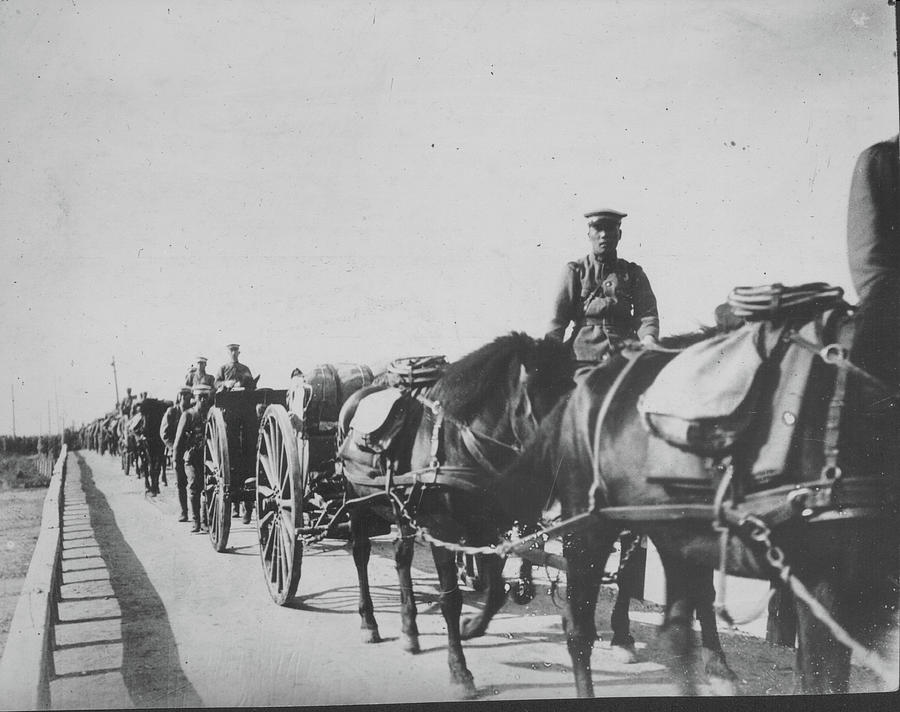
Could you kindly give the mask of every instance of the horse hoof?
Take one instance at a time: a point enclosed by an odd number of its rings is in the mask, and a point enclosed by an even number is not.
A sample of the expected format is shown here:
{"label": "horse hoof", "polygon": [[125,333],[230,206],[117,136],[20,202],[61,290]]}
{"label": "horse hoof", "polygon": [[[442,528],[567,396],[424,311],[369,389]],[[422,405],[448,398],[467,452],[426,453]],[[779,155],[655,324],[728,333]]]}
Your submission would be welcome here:
{"label": "horse hoof", "polygon": [[486,626],[483,625],[481,620],[476,616],[469,615],[462,618],[460,625],[460,635],[462,640],[469,640],[483,636],[486,631]]}
{"label": "horse hoof", "polygon": [[617,662],[621,664],[630,664],[637,663],[638,659],[635,648],[633,644],[628,644],[626,645],[611,645],[609,649],[611,657]]}
{"label": "horse hoof", "polygon": [[419,635],[401,634],[402,648],[405,652],[412,654],[417,654],[421,652],[418,636]]}
{"label": "horse hoof", "polygon": [[716,696],[733,696],[737,694],[737,683],[738,677],[728,665],[722,651],[712,650],[705,648],[701,648],[701,659],[704,664],[704,671],[709,682],[712,694]]}
{"label": "horse hoof", "polygon": [[466,700],[476,699],[477,695],[477,691],[471,674],[462,679],[451,679],[451,686],[453,699]]}
{"label": "horse hoof", "polygon": [[361,631],[361,642],[364,644],[372,644],[382,642],[377,628],[372,629],[364,628]]}
{"label": "horse hoof", "polygon": [[535,591],[534,582],[519,578],[511,587],[511,592],[514,600],[517,604],[522,605],[529,603],[534,599]]}
{"label": "horse hoof", "polygon": [[719,677],[709,676],[709,686],[712,696],[735,696],[737,693],[737,688],[736,684],[733,680],[721,678]]}

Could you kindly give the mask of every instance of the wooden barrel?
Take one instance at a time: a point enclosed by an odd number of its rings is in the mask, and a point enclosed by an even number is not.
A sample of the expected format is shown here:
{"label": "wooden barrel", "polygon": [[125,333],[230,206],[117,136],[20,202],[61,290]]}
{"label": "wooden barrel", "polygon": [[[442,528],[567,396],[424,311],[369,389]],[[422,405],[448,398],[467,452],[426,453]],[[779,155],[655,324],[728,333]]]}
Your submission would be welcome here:
{"label": "wooden barrel", "polygon": [[354,392],[373,383],[373,372],[366,364],[346,363],[316,365],[311,373],[305,377],[312,389],[311,399],[306,411],[308,429],[322,433],[336,431],[338,416],[342,405]]}
{"label": "wooden barrel", "polygon": [[363,364],[340,363],[318,365],[305,377],[312,390],[309,404],[306,410],[306,428],[309,451],[309,471],[332,473],[337,446],[337,423],[340,410],[345,401],[356,391],[371,384],[373,380],[373,374],[370,368]]}

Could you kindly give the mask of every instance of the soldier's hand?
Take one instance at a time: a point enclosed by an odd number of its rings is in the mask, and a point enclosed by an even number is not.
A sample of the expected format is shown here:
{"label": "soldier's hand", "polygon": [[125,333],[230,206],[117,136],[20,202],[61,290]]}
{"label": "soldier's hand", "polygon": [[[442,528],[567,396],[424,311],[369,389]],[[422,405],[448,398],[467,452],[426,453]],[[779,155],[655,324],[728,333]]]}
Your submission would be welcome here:
{"label": "soldier's hand", "polygon": [[658,345],[658,341],[656,337],[649,334],[642,337],[641,342],[643,346],[648,347],[653,347]]}

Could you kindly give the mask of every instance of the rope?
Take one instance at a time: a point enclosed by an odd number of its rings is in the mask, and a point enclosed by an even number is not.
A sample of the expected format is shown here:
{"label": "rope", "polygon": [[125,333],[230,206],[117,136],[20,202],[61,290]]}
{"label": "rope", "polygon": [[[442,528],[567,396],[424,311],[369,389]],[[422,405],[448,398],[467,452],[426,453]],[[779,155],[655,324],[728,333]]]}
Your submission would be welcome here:
{"label": "rope", "polygon": [[843,303],[843,289],[823,282],[814,282],[792,287],[786,287],[780,283],[753,287],[743,286],[735,287],[728,295],[727,302],[734,316],[751,321],[765,320],[788,316],[792,313],[812,310],[823,311]]}
{"label": "rope", "polygon": [[825,625],[837,640],[851,650],[852,654],[858,657],[859,663],[873,672],[886,682],[890,683],[896,680],[897,676],[896,665],[891,665],[880,656],[864,647],[849,635],[846,630],[835,621],[824,607],[815,599],[802,582],[790,573],[789,567],[785,567],[779,575],[782,580],[789,585],[794,595],[806,605],[817,619]]}
{"label": "rope", "polygon": [[754,515],[748,515],[743,521],[753,529],[749,534],[749,538],[766,546],[765,554],[767,562],[777,573],[777,577],[790,587],[795,596],[807,606],[816,619],[827,627],[835,639],[850,649],[852,654],[857,656],[861,665],[867,667],[887,683],[893,683],[896,678],[896,666],[889,665],[883,658],[861,645],[841,626],[833,618],[825,607],[817,601],[804,585],[792,574],[788,565],[784,563],[784,552],[772,542],[770,537],[771,531],[763,521]]}

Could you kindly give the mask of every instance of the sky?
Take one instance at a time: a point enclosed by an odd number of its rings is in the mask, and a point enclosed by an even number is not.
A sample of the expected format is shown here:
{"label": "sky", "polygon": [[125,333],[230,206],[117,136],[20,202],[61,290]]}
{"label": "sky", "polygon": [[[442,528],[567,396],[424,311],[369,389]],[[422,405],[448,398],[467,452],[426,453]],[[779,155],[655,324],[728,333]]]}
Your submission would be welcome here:
{"label": "sky", "polygon": [[114,356],[118,386],[171,399],[195,356],[208,356],[211,370],[227,360],[225,344],[236,341],[261,386],[286,388],[291,368],[331,362],[383,363],[395,357],[438,353],[454,359],[513,329],[541,337],[565,263],[588,253],[584,212],[608,207],[626,212],[619,255],[643,265],[658,297],[663,335],[711,324],[713,311],[734,286],[824,281],[843,286],[853,303],[845,248],[847,194],[854,161],[862,149],[899,131],[894,9],[884,0],[705,1],[337,0],[322,1],[112,0],[43,2],[4,0],[0,3],[0,356],[0,433],[16,433],[31,434],[89,421],[115,405]]}

